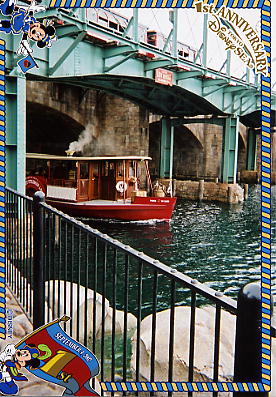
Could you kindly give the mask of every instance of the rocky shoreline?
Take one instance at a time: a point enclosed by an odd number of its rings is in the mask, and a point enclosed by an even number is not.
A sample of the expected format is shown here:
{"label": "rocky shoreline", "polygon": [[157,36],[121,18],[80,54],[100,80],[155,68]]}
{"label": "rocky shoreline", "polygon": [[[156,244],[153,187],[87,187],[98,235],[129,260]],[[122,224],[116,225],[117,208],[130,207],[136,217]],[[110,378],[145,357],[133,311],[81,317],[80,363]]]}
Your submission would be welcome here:
{"label": "rocky shoreline", "polygon": [[[214,340],[214,308],[210,306],[196,309],[196,337],[194,371],[194,381],[211,382],[213,371],[213,348],[208,341]],[[184,381],[188,379],[189,341],[190,307],[180,306],[175,308],[175,337],[173,363],[175,381]],[[220,347],[220,365],[219,369],[220,377],[219,381],[232,381],[234,358],[234,341],[235,317],[227,312],[222,311]],[[155,377],[156,381],[167,379],[168,373],[168,355],[169,323],[170,310],[165,310],[157,313],[156,320],[156,339],[158,346],[155,358]],[[8,312],[13,313],[12,328],[12,339],[9,334],[6,340],[0,340],[0,352],[9,343],[16,343],[33,330],[31,323],[8,288],[6,294]],[[141,381],[150,381],[150,359],[152,314],[142,320],[140,330],[140,361],[139,376]],[[46,382],[36,377],[23,369],[30,381],[18,383],[19,391],[18,395],[25,396],[57,396],[62,395],[64,388]],[[136,346],[137,342],[136,323],[136,317],[128,313],[128,332],[131,336],[132,353],[130,365],[134,380],[136,376]],[[111,335],[111,327],[114,310],[106,298],[105,303],[105,326],[107,335]],[[88,315],[90,326],[88,333],[91,337],[92,323],[93,325],[92,307],[95,292],[88,290]],[[116,310],[116,335],[123,335],[123,312]],[[80,316],[84,317],[84,305],[85,289],[81,286],[80,293]],[[272,390],[268,396],[276,397],[276,373],[272,370]],[[96,294],[97,312],[102,313],[103,298],[100,294]],[[96,335],[99,339],[101,335],[101,316],[96,316]],[[276,359],[276,345],[272,338],[272,369]],[[62,282],[59,286],[61,292],[69,292],[67,283]],[[232,393],[218,393],[224,397],[230,397]],[[96,379],[96,390],[100,393],[99,383]],[[74,312],[78,308],[74,304],[72,316],[74,321]],[[73,321],[73,333],[76,333],[76,323]],[[177,393],[177,396],[187,396],[187,393]],[[156,393],[157,397],[165,395],[164,393]],[[202,393],[194,393],[195,397],[202,395]],[[80,333],[80,343],[83,338],[83,333]],[[204,397],[209,397],[209,393],[204,393]],[[50,291],[55,284],[51,282]]]}

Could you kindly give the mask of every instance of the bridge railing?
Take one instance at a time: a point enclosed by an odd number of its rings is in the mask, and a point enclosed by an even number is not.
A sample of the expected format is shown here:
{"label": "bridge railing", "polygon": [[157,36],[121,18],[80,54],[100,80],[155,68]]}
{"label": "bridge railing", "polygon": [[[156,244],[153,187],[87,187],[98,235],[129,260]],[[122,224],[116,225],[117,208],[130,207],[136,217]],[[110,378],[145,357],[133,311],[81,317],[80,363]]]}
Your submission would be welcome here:
{"label": "bridge railing", "polygon": [[[139,49],[146,54],[150,54],[156,59],[170,59],[173,61],[172,66],[172,71],[177,67],[181,73],[181,67],[185,70],[199,70],[206,74],[230,79],[234,82],[252,86],[260,86],[260,75],[253,73],[247,66],[236,67],[236,72],[233,72],[233,58],[225,56],[225,60],[220,60],[215,67],[202,66],[202,54],[205,47],[207,48],[207,43],[202,42],[201,47],[196,49],[186,43],[184,38],[178,35],[176,47],[178,47],[174,55],[172,33],[167,37],[161,32],[153,30],[151,26],[145,26],[141,18],[139,18],[137,12],[137,23],[133,23],[134,18],[120,15],[112,9],[104,8],[73,8],[61,7],[63,8],[48,9],[45,15],[38,15],[38,18],[47,17],[59,20],[60,26],[57,25],[58,30],[69,25],[74,25],[82,31],[84,26],[92,40],[100,40],[102,46],[105,38],[108,42],[112,41],[117,42],[117,46],[139,44]],[[48,3],[44,0],[40,3],[48,7]],[[23,4],[27,0],[22,0]],[[82,24],[80,29],[80,21]]]}
{"label": "bridge railing", "polygon": [[[235,301],[166,265],[143,254],[58,211],[45,203],[41,193],[35,195],[33,200],[7,188],[7,283],[27,314],[32,320],[35,328],[65,314],[71,317],[70,325],[64,325],[66,332],[90,348],[96,355],[100,362],[101,370],[98,380],[106,382],[123,381],[188,381],[232,381],[234,372],[235,316],[237,312],[237,305]],[[224,368],[222,352],[225,348],[222,342],[226,337],[224,332],[231,329],[231,339],[229,372]],[[201,373],[196,369],[201,361],[205,362]],[[211,351],[209,359],[203,355]],[[148,390],[154,396],[154,389]],[[173,393],[168,388],[168,395]]]}

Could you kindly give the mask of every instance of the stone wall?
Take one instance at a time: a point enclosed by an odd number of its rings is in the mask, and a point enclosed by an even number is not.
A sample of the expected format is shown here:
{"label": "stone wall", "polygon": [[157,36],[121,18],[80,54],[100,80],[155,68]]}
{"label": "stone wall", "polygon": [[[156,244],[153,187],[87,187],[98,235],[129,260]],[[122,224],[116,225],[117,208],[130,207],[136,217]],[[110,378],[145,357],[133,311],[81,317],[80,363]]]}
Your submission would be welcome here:
{"label": "stone wall", "polygon": [[[202,178],[206,180],[213,180],[220,177],[221,173],[223,134],[223,130],[222,126],[211,124],[198,124],[194,123],[181,126],[175,128],[174,141],[174,163],[173,174],[176,179],[186,179],[197,180]],[[150,166],[153,175],[157,176],[159,173],[160,151],[161,121],[150,124],[150,143],[149,154],[154,160]],[[238,164],[238,170],[246,169],[246,127],[240,124],[239,129],[239,141]]]}
{"label": "stone wall", "polygon": [[[99,90],[88,89],[51,82],[45,82],[27,81],[27,151],[58,154],[63,154],[68,149],[71,142],[77,142],[77,146],[84,155],[149,155],[154,159],[150,165],[152,174],[157,177],[159,173],[161,124],[159,115],[149,115],[148,111],[127,100],[111,95]],[[211,181],[220,176],[221,172],[223,132],[222,127],[214,124],[188,124],[175,128],[174,163],[174,176],[178,179],[185,179],[198,180],[202,178]],[[240,123],[239,135],[238,171],[246,170],[247,131],[245,127]],[[276,169],[275,148],[272,157],[272,170]],[[258,153],[260,153],[260,142],[258,142]],[[274,133],[271,138],[275,141]]]}
{"label": "stone wall", "polygon": [[99,104],[98,102],[96,114],[97,118],[97,137],[93,142],[92,155],[148,155],[149,138],[149,131],[148,112],[140,107],[130,102],[118,97],[102,93]]}
{"label": "stone wall", "polygon": [[[216,201],[224,202],[234,204],[244,201],[244,190],[240,185],[236,184],[218,183],[214,182],[194,181],[187,181],[173,180],[173,188],[175,196],[178,197],[193,200]],[[170,182],[166,179],[159,179],[158,181],[167,188],[168,188]]]}
{"label": "stone wall", "polygon": [[37,82],[27,81],[27,143],[28,151],[35,152],[63,154],[73,140],[79,143],[75,146],[85,155],[148,155],[148,133],[149,129],[148,112],[133,103],[98,90],[87,89],[49,82]]}

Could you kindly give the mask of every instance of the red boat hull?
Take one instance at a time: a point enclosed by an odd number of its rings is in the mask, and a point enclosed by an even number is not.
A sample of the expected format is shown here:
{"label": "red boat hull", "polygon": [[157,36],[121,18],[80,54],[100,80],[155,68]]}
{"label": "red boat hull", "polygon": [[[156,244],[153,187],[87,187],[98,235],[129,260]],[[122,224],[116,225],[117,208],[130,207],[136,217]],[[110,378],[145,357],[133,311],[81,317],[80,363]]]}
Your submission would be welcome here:
{"label": "red boat hull", "polygon": [[109,203],[93,203],[93,201],[83,203],[79,202],[77,203],[61,201],[46,199],[47,203],[71,216],[81,218],[90,218],[113,219],[127,221],[135,221],[155,219],[162,220],[170,220],[176,203],[176,198],[166,197],[162,198],[156,197],[135,197],[134,202],[132,203],[119,203],[115,202]]}

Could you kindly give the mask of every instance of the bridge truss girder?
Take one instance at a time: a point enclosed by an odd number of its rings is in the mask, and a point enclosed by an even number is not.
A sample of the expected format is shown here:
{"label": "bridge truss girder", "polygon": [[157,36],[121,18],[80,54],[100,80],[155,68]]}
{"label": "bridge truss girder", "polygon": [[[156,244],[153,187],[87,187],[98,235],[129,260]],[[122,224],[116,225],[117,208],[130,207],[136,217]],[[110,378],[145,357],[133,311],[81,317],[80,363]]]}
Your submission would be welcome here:
{"label": "bridge truss girder", "polygon": [[[173,76],[173,89],[178,89],[177,94],[194,99],[193,95],[207,99],[202,105],[201,114],[208,114],[210,106],[218,110],[213,113],[238,114],[251,113],[260,108],[259,87],[231,77],[224,73],[212,71],[199,64],[187,61],[176,54],[163,53],[158,49],[141,42],[137,43],[128,37],[119,36],[111,31],[107,31],[98,26],[81,21],[72,13],[53,9],[46,12],[50,16],[56,18],[62,18],[64,25],[58,26],[57,31],[58,41],[49,49],[38,49],[34,47],[34,56],[40,68],[34,68],[30,71],[29,78],[57,78],[66,80],[69,76],[78,78],[84,77],[91,81],[93,77],[104,75],[109,78],[110,74],[123,75],[129,75],[133,79],[149,78],[154,84],[154,74],[156,69],[161,67],[170,71]],[[7,58],[7,67],[16,76],[16,59],[14,59],[14,52],[17,47],[16,39],[10,35],[4,35],[7,40],[7,50],[9,54]],[[245,101],[240,98],[245,98],[248,89],[252,90],[254,95],[250,95]],[[159,98],[156,98],[156,107],[160,106]],[[168,91],[168,99],[170,99],[170,87],[166,87]],[[132,95],[135,102],[135,91]],[[186,112],[190,109],[186,105]],[[179,111],[177,115],[182,115]]]}

